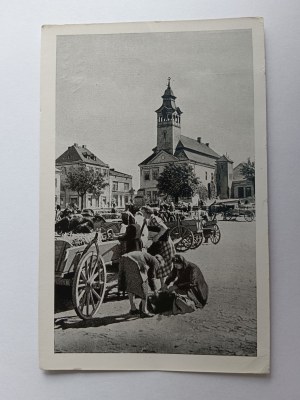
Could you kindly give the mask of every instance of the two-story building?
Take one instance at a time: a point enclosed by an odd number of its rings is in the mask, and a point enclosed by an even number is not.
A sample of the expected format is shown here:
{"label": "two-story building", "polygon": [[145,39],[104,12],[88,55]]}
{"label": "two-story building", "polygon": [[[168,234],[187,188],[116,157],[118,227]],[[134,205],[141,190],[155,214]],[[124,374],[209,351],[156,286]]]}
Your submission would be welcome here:
{"label": "two-story building", "polygon": [[114,205],[120,208],[124,208],[127,203],[131,200],[132,192],[132,176],[121,172],[114,169],[110,168],[109,172],[110,178],[110,205]]}
{"label": "two-story building", "polygon": [[242,168],[244,163],[239,163],[233,170],[233,185],[232,194],[234,198],[251,198],[255,197],[255,190],[253,182],[245,177],[242,173]]}
{"label": "two-story building", "polygon": [[[69,203],[74,203],[82,208],[101,209],[109,208],[114,204],[120,208],[124,208],[126,203],[130,201],[132,193],[132,176],[111,168],[94,154],[84,145],[80,146],[76,143],[66,150],[56,161],[56,172],[55,176],[56,182],[56,201],[60,197],[60,204],[63,208]],[[83,200],[83,204],[81,205],[78,193],[70,190],[66,183],[66,177],[71,168],[77,168],[83,166],[93,170],[102,174],[107,184],[103,189],[99,197],[95,197],[92,193],[86,193]]]}
{"label": "two-story building", "polygon": [[[61,206],[64,207],[69,203],[74,203],[78,205],[82,208],[99,208],[103,207],[110,195],[109,184],[109,166],[101,160],[84,145],[80,146],[76,143],[69,147],[61,156],[56,159],[56,166],[61,170],[61,185],[60,190]],[[102,194],[98,197],[93,196],[91,193],[86,193],[83,200],[83,204],[81,205],[78,193],[70,190],[66,184],[66,177],[71,168],[77,168],[83,166],[92,169],[102,174],[105,180],[108,184],[103,190]]]}

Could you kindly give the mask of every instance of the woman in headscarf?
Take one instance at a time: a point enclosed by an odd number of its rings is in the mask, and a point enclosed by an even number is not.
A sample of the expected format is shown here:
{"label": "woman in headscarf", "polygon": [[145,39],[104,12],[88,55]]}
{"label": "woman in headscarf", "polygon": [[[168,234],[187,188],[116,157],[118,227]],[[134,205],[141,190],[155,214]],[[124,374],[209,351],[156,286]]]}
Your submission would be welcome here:
{"label": "woman in headscarf", "polygon": [[207,302],[208,294],[208,286],[200,269],[197,265],[186,260],[182,255],[176,254],[173,259],[173,264],[174,266],[170,274],[167,278],[165,282],[167,286],[172,283],[172,285],[168,289],[169,292],[174,292],[183,296],[185,296],[194,303],[196,308],[203,308]]}
{"label": "woman in headscarf", "polygon": [[[120,241],[124,243],[124,246],[123,253],[128,253],[134,251],[142,251],[141,229],[139,225],[135,223],[135,219],[132,215],[125,212],[121,215],[123,226],[125,227],[125,231],[124,235],[118,238]],[[120,232],[122,233],[122,229]]]}
{"label": "woman in headscarf", "polygon": [[152,245],[148,248],[148,252],[153,255],[160,254],[163,258],[165,263],[156,272],[156,276],[160,281],[162,290],[165,287],[164,278],[168,276],[172,269],[172,259],[175,254],[175,248],[173,243],[171,239],[168,234],[169,230],[160,217],[154,215],[152,207],[147,206],[143,206],[141,209],[143,215],[147,222],[148,229],[151,233]]}

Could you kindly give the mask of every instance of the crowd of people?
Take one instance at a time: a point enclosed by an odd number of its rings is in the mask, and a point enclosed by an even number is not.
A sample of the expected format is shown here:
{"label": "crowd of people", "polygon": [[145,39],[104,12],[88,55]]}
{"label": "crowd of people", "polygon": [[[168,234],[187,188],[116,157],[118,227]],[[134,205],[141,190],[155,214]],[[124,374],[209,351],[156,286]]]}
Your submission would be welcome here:
{"label": "crowd of people", "polygon": [[[197,308],[203,308],[207,301],[208,288],[199,267],[187,261],[183,256],[176,254],[174,245],[169,235],[169,229],[159,216],[155,215],[153,209],[148,206],[143,206],[134,216],[129,210],[121,215],[125,231],[119,240],[125,243],[124,253],[120,259],[119,268],[119,291],[127,291],[129,300],[131,315],[138,315],[142,318],[152,317],[155,312],[169,311],[175,314],[193,311]],[[136,296],[141,299],[140,305],[136,308]]]}
{"label": "crowd of people", "polygon": [[[175,247],[169,234],[169,230],[162,218],[149,205],[136,209],[132,204],[128,204],[125,210],[121,215],[122,222],[116,239],[120,241],[122,252],[119,264],[118,289],[121,292],[127,292],[130,305],[129,313],[144,318],[151,317],[157,312],[169,311],[175,314],[193,311],[197,308],[201,308],[207,303],[208,290],[207,285],[199,267],[187,261],[183,256],[176,254]],[[56,220],[55,231],[59,233],[87,233],[97,230],[97,223],[103,224],[104,218],[99,215],[84,217],[75,206],[69,206],[63,211],[59,210],[59,216]],[[171,212],[175,211],[175,206],[171,202],[170,207],[164,204],[160,207]],[[136,297],[141,299],[140,304],[136,308]]]}

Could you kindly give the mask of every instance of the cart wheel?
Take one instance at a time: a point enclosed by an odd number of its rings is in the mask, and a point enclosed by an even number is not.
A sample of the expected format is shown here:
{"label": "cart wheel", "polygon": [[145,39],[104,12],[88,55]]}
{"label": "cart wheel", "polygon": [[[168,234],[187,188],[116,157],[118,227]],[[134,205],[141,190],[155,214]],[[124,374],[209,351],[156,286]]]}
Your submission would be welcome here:
{"label": "cart wheel", "polygon": [[75,311],[79,317],[86,320],[91,318],[95,315],[103,301],[106,285],[106,267],[103,259],[99,254],[98,256],[95,248],[93,250],[88,252],[79,262],[73,282],[72,293],[72,298]]}
{"label": "cart wheel", "polygon": [[202,243],[203,239],[203,235],[202,232],[196,232],[198,233],[193,233],[194,239],[192,246],[191,245],[190,249],[195,249],[199,247]]}
{"label": "cart wheel", "polygon": [[181,252],[188,251],[186,250],[190,249],[193,244],[194,239],[193,232],[189,229],[185,227],[179,226],[175,226],[177,227],[172,228],[170,232],[170,236],[174,243],[174,244],[176,251]]}
{"label": "cart wheel", "polygon": [[215,225],[211,230],[210,239],[213,244],[215,244],[219,243],[219,242],[221,238],[221,232],[218,225]]}
{"label": "cart wheel", "polygon": [[250,222],[254,220],[254,213],[252,211],[248,211],[248,212],[244,214],[244,217],[247,222]]}

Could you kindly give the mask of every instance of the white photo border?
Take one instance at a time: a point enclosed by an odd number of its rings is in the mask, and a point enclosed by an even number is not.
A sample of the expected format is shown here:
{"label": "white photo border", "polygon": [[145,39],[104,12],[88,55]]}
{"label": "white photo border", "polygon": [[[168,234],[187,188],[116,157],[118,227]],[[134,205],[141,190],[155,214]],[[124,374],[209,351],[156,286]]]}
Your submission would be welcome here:
{"label": "white photo border", "polygon": [[[39,270],[39,346],[40,368],[47,370],[149,370],[232,373],[268,373],[270,366],[270,322],[269,299],[269,256],[268,233],[267,166],[266,109],[264,31],[263,18],[240,18],[234,19],[191,21],[149,22],[106,24],[47,26],[42,26],[41,71],[41,117],[40,164],[40,247]],[[56,36],[61,35],[76,35],[95,34],[200,31],[242,30],[251,28],[253,45],[254,97],[255,153],[256,173],[256,270],[257,292],[257,357],[198,355],[158,354],[141,354],[81,353],[71,354],[54,352],[54,231],[53,227],[55,187],[55,110],[56,88]]]}

